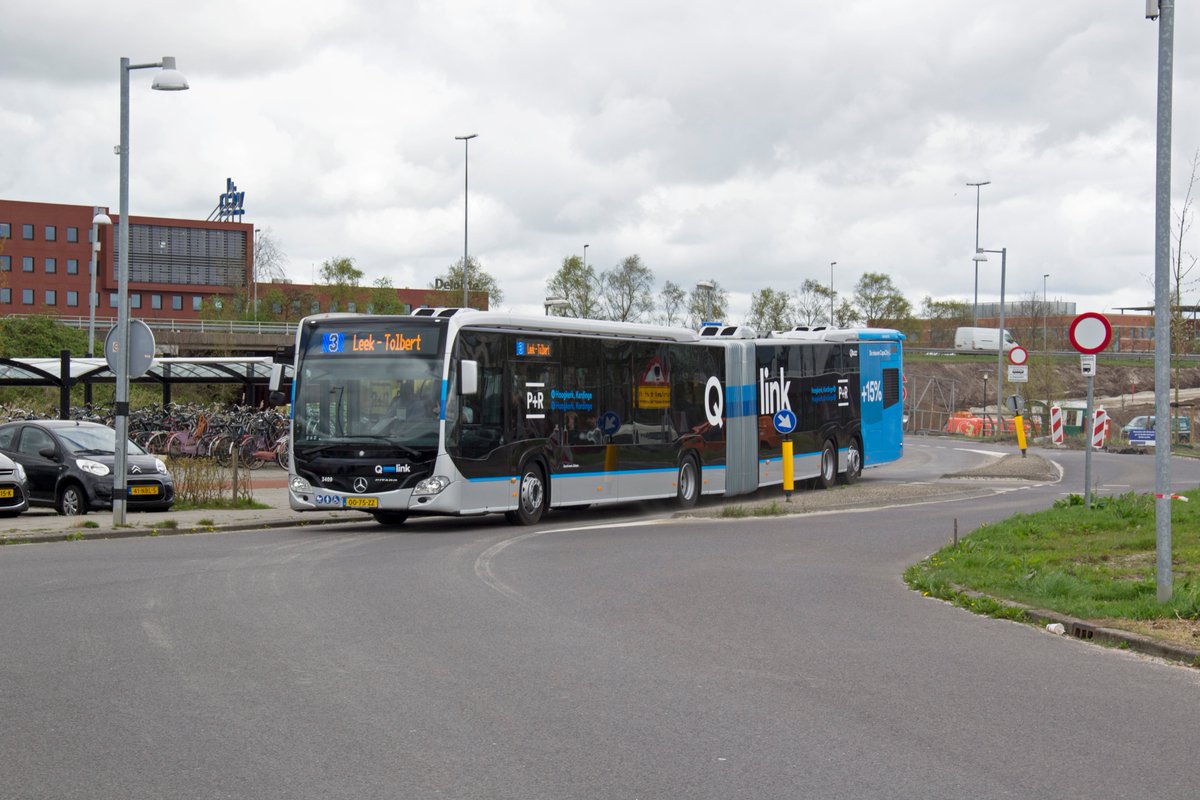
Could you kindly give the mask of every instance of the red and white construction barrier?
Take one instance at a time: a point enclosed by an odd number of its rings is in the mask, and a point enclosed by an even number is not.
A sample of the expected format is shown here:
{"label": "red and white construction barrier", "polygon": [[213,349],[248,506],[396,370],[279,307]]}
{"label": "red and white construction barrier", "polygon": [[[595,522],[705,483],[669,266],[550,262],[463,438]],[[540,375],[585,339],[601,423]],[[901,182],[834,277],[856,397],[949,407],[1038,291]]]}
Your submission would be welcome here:
{"label": "red and white construction barrier", "polygon": [[1050,429],[1052,442],[1057,445],[1062,445],[1064,442],[1064,433],[1062,409],[1058,406],[1052,406],[1050,409]]}
{"label": "red and white construction barrier", "polygon": [[1109,419],[1107,413],[1104,409],[1095,409],[1092,430],[1092,448],[1102,448],[1108,436],[1109,428]]}

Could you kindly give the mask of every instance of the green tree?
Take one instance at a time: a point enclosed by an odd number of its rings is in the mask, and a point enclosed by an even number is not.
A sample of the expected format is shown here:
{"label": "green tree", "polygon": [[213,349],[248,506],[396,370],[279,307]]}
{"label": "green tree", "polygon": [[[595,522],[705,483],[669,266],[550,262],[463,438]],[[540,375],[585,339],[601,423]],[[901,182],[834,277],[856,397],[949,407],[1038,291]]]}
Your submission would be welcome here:
{"label": "green tree", "polygon": [[928,347],[953,347],[956,329],[961,326],[969,326],[972,318],[971,304],[959,301],[938,301],[927,295],[922,302],[921,316],[929,322],[929,336]]}
{"label": "green tree", "polygon": [[831,308],[829,287],[814,279],[805,279],[795,297],[793,305],[796,314],[797,324],[811,326],[830,321],[830,312]]}
{"label": "green tree", "polygon": [[373,287],[368,293],[367,301],[370,307],[371,313],[378,314],[399,314],[404,313],[404,304],[400,300],[390,279],[386,277],[379,277],[373,283]]}
{"label": "green tree", "polygon": [[687,298],[687,293],[674,282],[666,280],[659,295],[660,300],[659,309],[656,320],[663,325],[672,326],[683,324],[685,317],[684,311]]}
{"label": "green tree", "polygon": [[791,329],[795,324],[796,314],[793,305],[793,298],[790,294],[770,288],[763,288],[752,293],[750,310],[745,323],[760,333],[771,331]]}
{"label": "green tree", "polygon": [[364,272],[356,267],[352,258],[346,257],[335,257],[324,262],[320,269],[319,275],[321,283],[329,287],[330,298],[337,306],[338,310],[345,310],[348,303],[354,301],[358,294],[357,290],[364,276]]}
{"label": "green tree", "polygon": [[[467,263],[469,280],[468,293],[483,293],[487,296],[484,300],[468,297],[471,307],[494,307],[502,301],[504,295],[495,278],[485,271],[474,257],[470,257]],[[447,268],[447,271],[430,283],[428,287],[446,291],[456,290],[460,299],[453,301],[460,304],[463,285],[462,266],[464,262],[460,259]]]}
{"label": "green tree", "polygon": [[647,320],[654,309],[653,294],[653,271],[641,262],[640,256],[635,254],[627,257],[613,269],[605,271],[600,275],[601,291],[606,318],[617,321],[638,322]]}
{"label": "green tree", "polygon": [[912,315],[911,304],[895,286],[889,276],[883,273],[866,272],[862,275],[855,287],[854,301],[862,318],[868,326],[875,326],[885,323],[896,323],[908,320]]}
{"label": "green tree", "polygon": [[601,310],[599,291],[595,271],[591,265],[585,265],[579,256],[573,255],[563,259],[560,269],[546,282],[546,296],[565,300],[567,305],[557,310],[559,316],[594,319],[599,317]]}

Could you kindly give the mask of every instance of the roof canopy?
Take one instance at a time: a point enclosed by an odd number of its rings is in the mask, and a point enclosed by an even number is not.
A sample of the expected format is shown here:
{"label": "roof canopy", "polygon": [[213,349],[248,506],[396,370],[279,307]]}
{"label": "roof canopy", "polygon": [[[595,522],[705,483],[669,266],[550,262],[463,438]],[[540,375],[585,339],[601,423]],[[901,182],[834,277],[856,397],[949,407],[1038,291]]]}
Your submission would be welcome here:
{"label": "roof canopy", "polygon": [[[139,383],[164,384],[268,384],[274,361],[269,357],[210,357],[206,358],[156,358],[147,373],[133,381]],[[58,358],[0,358],[0,386],[63,386],[62,361]],[[114,383],[116,378],[104,358],[72,358],[69,362],[69,378],[71,383]],[[290,382],[292,375],[292,365],[284,365],[284,382]]]}

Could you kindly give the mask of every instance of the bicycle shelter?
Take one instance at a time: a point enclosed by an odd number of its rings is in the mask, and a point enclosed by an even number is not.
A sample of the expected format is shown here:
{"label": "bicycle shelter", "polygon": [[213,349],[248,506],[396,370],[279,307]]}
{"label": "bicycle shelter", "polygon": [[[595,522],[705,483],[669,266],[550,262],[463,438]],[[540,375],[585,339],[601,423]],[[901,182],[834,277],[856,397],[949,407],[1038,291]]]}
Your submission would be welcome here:
{"label": "bicycle shelter", "polygon": [[[252,401],[258,388],[265,395],[274,363],[272,357],[167,357],[155,359],[147,373],[131,382],[162,385],[163,407],[171,403],[171,387],[177,384],[240,384],[245,387],[247,398]],[[90,402],[90,387],[94,384],[115,383],[115,376],[104,358],[73,357],[65,350],[59,358],[0,358],[0,386],[58,386],[60,391],[60,418],[68,419],[70,410],[70,388],[83,383]],[[289,394],[292,377],[292,365],[284,364],[283,390]]]}

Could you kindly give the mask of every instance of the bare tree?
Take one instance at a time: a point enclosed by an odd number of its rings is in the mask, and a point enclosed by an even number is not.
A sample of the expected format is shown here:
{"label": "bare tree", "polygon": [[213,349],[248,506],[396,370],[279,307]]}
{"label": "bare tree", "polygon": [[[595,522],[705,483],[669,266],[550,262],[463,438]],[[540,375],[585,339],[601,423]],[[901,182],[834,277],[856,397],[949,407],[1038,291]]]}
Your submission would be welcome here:
{"label": "bare tree", "polygon": [[602,296],[607,318],[613,320],[634,322],[646,320],[654,309],[652,290],[653,282],[653,271],[643,264],[637,254],[627,257],[617,266],[601,274]]}
{"label": "bare tree", "polygon": [[253,251],[253,261],[254,279],[256,283],[273,282],[286,282],[286,255],[272,233],[270,228],[255,230]]}
{"label": "bare tree", "polygon": [[674,282],[667,280],[664,284],[659,296],[660,300],[659,309],[656,315],[656,321],[667,326],[673,326],[684,323],[684,304],[688,294]]}
{"label": "bare tree", "polygon": [[794,299],[794,309],[796,313],[797,323],[801,325],[811,326],[828,319],[830,306],[830,295],[828,287],[813,279],[805,279],[802,284]]}

